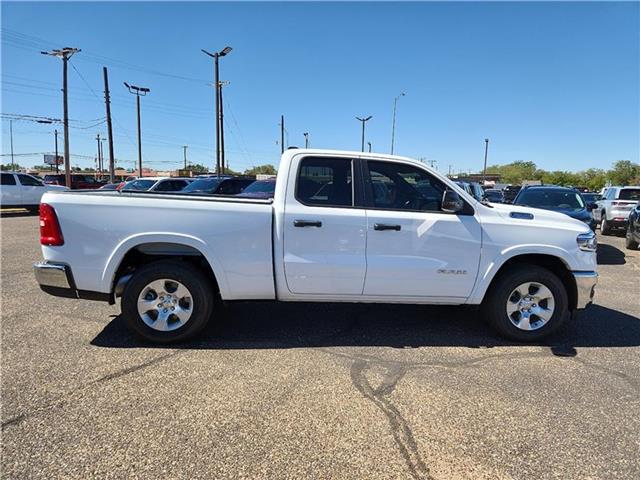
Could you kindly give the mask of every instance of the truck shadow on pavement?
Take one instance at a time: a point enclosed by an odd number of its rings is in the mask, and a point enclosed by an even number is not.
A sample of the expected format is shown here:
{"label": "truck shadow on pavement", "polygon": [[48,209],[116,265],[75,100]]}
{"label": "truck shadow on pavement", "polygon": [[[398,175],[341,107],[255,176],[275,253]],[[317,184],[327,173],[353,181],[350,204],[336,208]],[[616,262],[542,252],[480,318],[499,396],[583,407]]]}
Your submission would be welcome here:
{"label": "truck shadow on pavement", "polygon": [[598,265],[622,265],[626,263],[625,254],[623,251],[612,245],[608,244],[600,243],[597,248],[597,261]]}
{"label": "truck shadow on pavement", "polygon": [[527,344],[506,340],[499,337],[483,322],[477,309],[466,307],[444,307],[382,304],[309,304],[305,303],[279,304],[271,302],[243,302],[230,304],[219,321],[213,323],[193,341],[162,347],[141,340],[127,329],[121,316],[116,316],[90,343],[95,346],[117,348],[246,349],[273,349],[348,346],[376,346],[397,348],[452,347],[487,348],[501,346],[547,346],[557,356],[575,356],[575,347],[620,347],[640,345],[640,319],[599,305],[594,305],[574,319],[568,319],[561,329],[542,342]]}

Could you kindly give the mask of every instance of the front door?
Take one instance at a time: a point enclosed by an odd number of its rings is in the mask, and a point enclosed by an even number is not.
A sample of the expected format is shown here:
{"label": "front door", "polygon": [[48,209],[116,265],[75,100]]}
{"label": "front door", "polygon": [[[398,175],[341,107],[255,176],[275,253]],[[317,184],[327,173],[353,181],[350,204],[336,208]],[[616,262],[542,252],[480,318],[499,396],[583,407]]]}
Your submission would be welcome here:
{"label": "front door", "polygon": [[295,183],[289,182],[284,217],[284,267],[287,286],[291,293],[306,295],[362,295],[366,268],[365,250],[366,244],[366,218],[364,209],[356,207],[356,191],[354,187],[355,161],[347,158],[329,157],[304,157],[293,161],[291,175],[295,175]]}
{"label": "front door", "polygon": [[481,226],[470,210],[467,214],[451,214],[442,212],[441,203],[446,185],[427,171],[410,164],[379,161],[368,161],[367,187],[369,195],[367,214],[367,271],[364,292],[364,296],[417,297],[449,297],[464,298],[470,294],[474,285],[479,262],[481,245]]}

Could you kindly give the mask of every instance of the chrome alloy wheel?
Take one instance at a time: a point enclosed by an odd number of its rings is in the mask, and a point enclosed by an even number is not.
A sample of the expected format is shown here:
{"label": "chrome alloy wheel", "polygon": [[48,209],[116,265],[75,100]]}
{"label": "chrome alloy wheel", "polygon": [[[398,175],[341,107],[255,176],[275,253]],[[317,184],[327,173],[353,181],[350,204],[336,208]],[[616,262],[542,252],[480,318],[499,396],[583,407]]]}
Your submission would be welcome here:
{"label": "chrome alloy wheel", "polygon": [[139,315],[146,325],[157,331],[173,331],[185,325],[189,320],[193,312],[193,302],[191,292],[181,283],[171,279],[159,279],[153,281],[143,288],[138,298],[137,307]]}
{"label": "chrome alloy wheel", "polygon": [[527,331],[537,330],[541,328],[552,318],[555,307],[555,301],[553,293],[543,284],[536,282],[528,282],[520,285],[513,290],[507,301],[506,308],[506,312],[512,324],[519,329]]}

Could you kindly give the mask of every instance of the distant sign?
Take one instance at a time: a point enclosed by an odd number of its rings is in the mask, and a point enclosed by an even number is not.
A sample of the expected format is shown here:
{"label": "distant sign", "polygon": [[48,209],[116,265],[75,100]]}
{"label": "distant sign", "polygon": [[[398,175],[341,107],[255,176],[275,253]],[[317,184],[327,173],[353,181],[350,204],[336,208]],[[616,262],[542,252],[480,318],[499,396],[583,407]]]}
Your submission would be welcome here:
{"label": "distant sign", "polygon": [[[48,165],[57,165],[55,164],[61,165],[65,162],[62,156],[58,156],[45,154],[44,157],[44,163]],[[56,159],[57,157],[57,161],[56,163]]]}

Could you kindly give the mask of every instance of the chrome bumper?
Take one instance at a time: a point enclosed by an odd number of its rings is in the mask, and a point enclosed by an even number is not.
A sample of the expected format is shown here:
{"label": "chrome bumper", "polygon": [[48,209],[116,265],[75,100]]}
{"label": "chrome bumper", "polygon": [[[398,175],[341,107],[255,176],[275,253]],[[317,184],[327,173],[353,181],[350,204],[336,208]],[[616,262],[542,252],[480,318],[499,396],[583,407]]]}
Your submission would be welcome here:
{"label": "chrome bumper", "polygon": [[592,303],[598,278],[597,272],[572,272],[575,279],[577,290],[577,298],[576,309],[580,310],[585,308]]}
{"label": "chrome bumper", "polygon": [[69,289],[73,288],[70,281],[69,267],[61,264],[37,263],[34,266],[35,277],[40,286]]}

